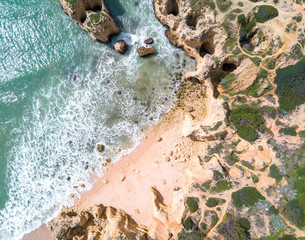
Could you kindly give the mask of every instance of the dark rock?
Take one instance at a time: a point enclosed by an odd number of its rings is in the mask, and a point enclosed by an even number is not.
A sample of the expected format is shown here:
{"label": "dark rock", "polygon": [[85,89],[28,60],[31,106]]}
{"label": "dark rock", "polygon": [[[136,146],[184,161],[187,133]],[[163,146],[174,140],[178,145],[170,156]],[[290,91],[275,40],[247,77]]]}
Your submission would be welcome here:
{"label": "dark rock", "polygon": [[155,41],[151,38],[147,39],[143,42],[146,44],[151,44]]}
{"label": "dark rock", "polygon": [[155,53],[156,53],[156,49],[155,48],[151,48],[141,47],[137,49],[137,51],[140,57],[143,57],[151,55]]}

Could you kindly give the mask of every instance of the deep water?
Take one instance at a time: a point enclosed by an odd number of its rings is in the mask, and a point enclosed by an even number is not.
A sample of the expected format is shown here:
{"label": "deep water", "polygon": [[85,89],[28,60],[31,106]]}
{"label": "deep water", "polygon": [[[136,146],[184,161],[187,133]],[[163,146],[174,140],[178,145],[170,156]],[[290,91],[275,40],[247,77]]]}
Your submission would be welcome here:
{"label": "deep water", "polygon": [[[57,214],[63,204],[72,204],[73,200],[68,195],[73,194],[77,197],[81,192],[90,188],[92,175],[102,176],[102,163],[109,157],[114,161],[137,145],[140,139],[151,126],[159,121],[162,114],[170,109],[174,101],[174,91],[178,84],[172,74],[194,69],[194,62],[188,59],[184,52],[171,46],[164,35],[165,28],[155,19],[151,0],[106,0],[112,13],[123,29],[123,33],[112,41],[124,38],[131,47],[129,51],[123,56],[112,50],[112,44],[107,45],[94,41],[71,20],[62,10],[58,0],[1,0],[0,5],[1,12],[0,19],[0,240],[18,239],[50,219]],[[158,54],[149,58],[141,59],[137,56],[136,49],[147,37],[153,37]],[[105,144],[105,151],[101,154],[95,150],[98,143]],[[78,187],[83,183],[87,186],[84,188]]]}

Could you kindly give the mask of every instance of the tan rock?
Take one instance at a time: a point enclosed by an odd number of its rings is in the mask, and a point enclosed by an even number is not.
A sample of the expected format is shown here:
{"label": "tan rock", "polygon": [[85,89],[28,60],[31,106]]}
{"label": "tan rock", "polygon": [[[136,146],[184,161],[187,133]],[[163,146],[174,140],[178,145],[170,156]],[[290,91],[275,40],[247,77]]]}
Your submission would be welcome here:
{"label": "tan rock", "polygon": [[142,46],[143,47],[139,47],[137,50],[139,56],[142,57],[148,56],[153,54],[156,53],[156,49],[154,48],[147,48]]}
{"label": "tan rock", "polygon": [[119,53],[124,54],[128,49],[128,47],[125,41],[123,40],[119,40],[118,42],[114,44],[114,50]]}
{"label": "tan rock", "polygon": [[112,35],[116,35],[120,34],[120,29],[119,25],[115,22],[105,4],[103,0],[78,0],[74,3],[70,3],[70,1],[64,0],[60,0],[63,10],[85,31],[94,39],[101,41],[105,43],[109,43]]}

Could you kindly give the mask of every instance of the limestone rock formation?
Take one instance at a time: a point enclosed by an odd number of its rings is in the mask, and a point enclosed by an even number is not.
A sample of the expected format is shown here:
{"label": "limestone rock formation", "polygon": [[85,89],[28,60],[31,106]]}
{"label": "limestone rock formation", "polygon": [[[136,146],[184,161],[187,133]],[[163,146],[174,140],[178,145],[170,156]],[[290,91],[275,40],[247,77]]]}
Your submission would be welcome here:
{"label": "limestone rock formation", "polygon": [[112,35],[116,35],[120,34],[120,28],[119,26],[112,17],[103,0],[59,0],[62,6],[64,11],[73,19],[74,19],[76,23],[94,39],[98,40],[105,43],[109,43]]}
{"label": "limestone rock formation", "polygon": [[156,52],[155,48],[148,48],[141,46],[143,47],[139,47],[137,50],[138,53],[140,57],[143,57],[151,55],[155,53],[156,53]]}
{"label": "limestone rock formation", "polygon": [[114,44],[114,48],[116,52],[117,51],[119,53],[124,54],[128,49],[128,47],[125,41],[123,40],[119,40],[118,42]]}
{"label": "limestone rock formation", "polygon": [[147,240],[147,231],[146,227],[139,225],[122,210],[118,210],[112,207],[105,207],[101,205],[96,205],[85,210],[80,212],[71,208],[64,208],[60,214],[52,221],[48,225],[49,228],[53,235],[54,239],[77,240],[98,240],[118,239],[135,240]]}

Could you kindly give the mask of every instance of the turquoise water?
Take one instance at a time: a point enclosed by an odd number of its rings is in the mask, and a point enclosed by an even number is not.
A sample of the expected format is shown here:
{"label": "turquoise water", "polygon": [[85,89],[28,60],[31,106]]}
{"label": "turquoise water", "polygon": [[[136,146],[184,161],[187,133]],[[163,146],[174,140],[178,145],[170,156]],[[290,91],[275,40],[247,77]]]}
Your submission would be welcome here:
{"label": "turquoise water", "polygon": [[[159,121],[161,114],[169,110],[174,101],[173,92],[177,86],[172,73],[194,69],[194,62],[186,57],[185,53],[171,46],[163,34],[165,29],[154,17],[151,0],[140,0],[137,7],[134,0],[106,1],[124,31],[112,41],[123,38],[131,45],[130,50],[123,56],[112,50],[112,44],[106,45],[94,41],[63,13],[58,0],[1,0],[0,5],[1,12],[0,19],[0,239],[17,239],[54,217],[59,211],[62,204],[72,204],[73,199],[69,198],[70,193],[76,196],[91,187],[91,179],[93,175],[101,176],[103,171],[102,164],[109,157],[115,160],[135,147],[150,125]],[[142,59],[137,57],[136,49],[147,37],[153,37],[158,54],[152,58]],[[98,143],[103,143],[107,147],[103,155],[95,150]],[[83,183],[86,188],[76,187]],[[119,148],[124,150],[117,153]]]}

